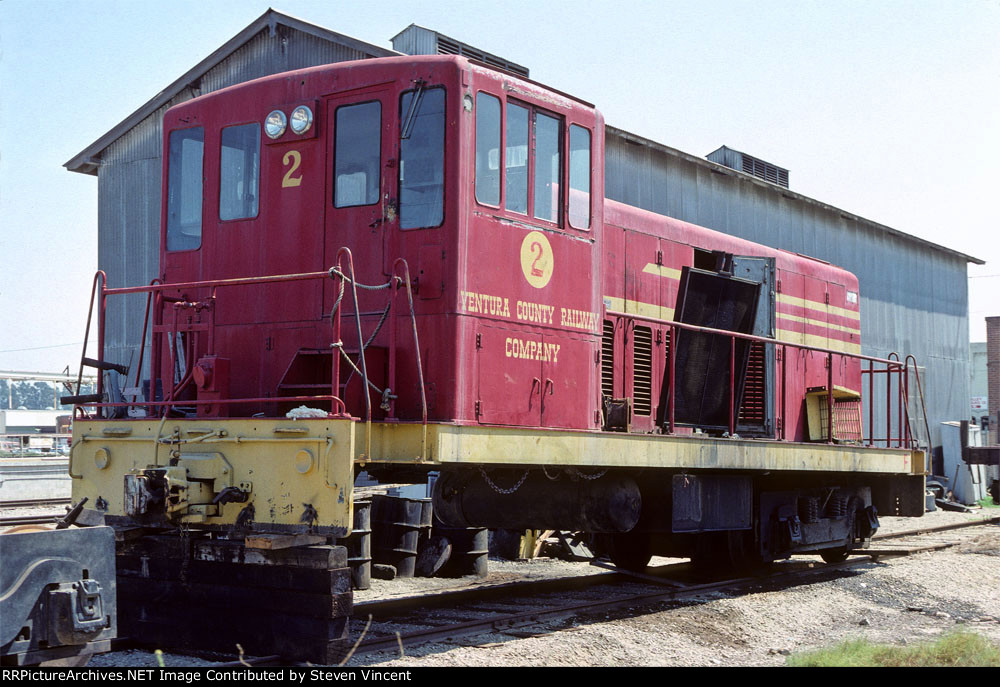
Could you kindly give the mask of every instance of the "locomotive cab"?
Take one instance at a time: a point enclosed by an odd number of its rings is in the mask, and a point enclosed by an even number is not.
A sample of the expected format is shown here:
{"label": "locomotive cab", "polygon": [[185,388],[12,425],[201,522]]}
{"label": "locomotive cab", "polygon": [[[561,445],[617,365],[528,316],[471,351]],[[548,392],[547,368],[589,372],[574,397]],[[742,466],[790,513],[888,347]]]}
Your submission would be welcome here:
{"label": "locomotive cab", "polygon": [[[457,59],[376,60],[343,68],[316,68],[282,80],[271,77],[191,101],[166,113],[162,279],[164,284],[322,271],[337,263],[340,248],[350,248],[357,283],[379,286],[392,278],[395,261],[404,259],[411,271],[415,316],[424,343],[429,417],[448,421],[584,428],[598,427],[596,393],[577,371],[596,354],[600,301],[598,253],[603,210],[601,189],[602,121],[592,106]],[[307,282],[240,286],[215,302],[214,355],[227,359],[229,369],[258,372],[228,375],[228,392],[235,397],[290,396],[321,385],[330,379],[329,329],[323,326],[342,297],[337,283]],[[401,365],[392,403],[395,418],[416,419],[422,414],[413,370]],[[360,293],[362,331],[377,326],[385,305],[378,293]],[[388,360],[384,337],[368,349],[373,384],[385,388]],[[359,378],[352,378],[342,390],[351,414],[366,410]],[[350,329],[341,334],[357,360],[357,332]],[[398,355],[415,355],[411,343],[400,338]],[[189,351],[193,364],[204,355],[201,344]],[[501,382],[509,376],[519,381],[515,389]],[[244,413],[269,409],[245,405]],[[591,407],[577,408],[581,395]],[[222,411],[201,407],[200,415]]]}

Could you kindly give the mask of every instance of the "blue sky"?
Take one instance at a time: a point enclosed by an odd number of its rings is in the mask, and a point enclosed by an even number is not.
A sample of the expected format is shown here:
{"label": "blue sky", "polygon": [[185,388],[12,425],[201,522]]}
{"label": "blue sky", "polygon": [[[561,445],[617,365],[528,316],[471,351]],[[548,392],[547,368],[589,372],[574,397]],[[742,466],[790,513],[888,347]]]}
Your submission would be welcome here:
{"label": "blue sky", "polygon": [[988,261],[984,267],[970,266],[971,340],[985,340],[984,316],[1000,314],[1000,226],[995,208],[1000,179],[1000,0],[756,1],[563,2],[393,1],[363,3],[305,0],[171,0],[0,0],[0,321],[0,369],[56,371],[78,363],[96,257],[97,178],[65,171],[62,165],[269,8],[387,48],[392,35],[415,22],[530,67],[533,78],[597,104],[608,123],[701,157],[724,143],[790,169],[792,189],[846,210]]}

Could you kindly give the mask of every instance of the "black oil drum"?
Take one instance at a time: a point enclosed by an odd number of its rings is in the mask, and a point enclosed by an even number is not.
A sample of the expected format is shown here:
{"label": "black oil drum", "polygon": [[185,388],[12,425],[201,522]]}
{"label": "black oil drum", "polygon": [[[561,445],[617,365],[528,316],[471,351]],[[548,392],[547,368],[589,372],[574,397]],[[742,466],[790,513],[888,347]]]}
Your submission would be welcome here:
{"label": "black oil drum", "polygon": [[414,577],[425,499],[415,499],[382,495],[375,495],[372,499],[372,515],[374,546],[373,557],[374,562],[395,567],[397,577]]}
{"label": "black oil drum", "polygon": [[453,528],[444,526],[439,520],[435,519],[433,531],[435,535],[447,538],[453,547],[450,558],[438,574],[445,577],[457,577],[469,575],[484,577],[488,574],[488,530],[484,528]]}
{"label": "black oil drum", "polygon": [[372,549],[371,542],[371,510],[372,504],[370,500],[356,500],[353,504],[353,517],[352,534],[341,543],[347,548],[348,556],[348,564],[351,570],[352,584],[355,589],[362,590],[370,588],[371,582]]}

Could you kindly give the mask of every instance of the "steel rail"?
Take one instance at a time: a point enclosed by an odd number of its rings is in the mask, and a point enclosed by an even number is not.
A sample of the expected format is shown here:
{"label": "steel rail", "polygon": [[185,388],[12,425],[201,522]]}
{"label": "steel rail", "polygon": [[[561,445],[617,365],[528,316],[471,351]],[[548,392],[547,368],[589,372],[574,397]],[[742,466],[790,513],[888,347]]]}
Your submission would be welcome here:
{"label": "steel rail", "polygon": [[925,534],[965,528],[1000,523],[1000,516],[991,518],[926,528],[921,528],[899,532],[881,534],[877,534],[872,537],[873,541],[893,539],[914,536],[919,536]]}
{"label": "steel rail", "polygon": [[70,504],[72,500],[68,497],[61,497],[57,498],[48,498],[20,500],[4,501],[0,502],[0,508],[18,508],[48,505],[57,505]]}
{"label": "steel rail", "polygon": [[52,524],[57,522],[66,515],[57,513],[53,514],[22,516],[0,517],[0,526],[6,527],[23,525],[38,524]]}

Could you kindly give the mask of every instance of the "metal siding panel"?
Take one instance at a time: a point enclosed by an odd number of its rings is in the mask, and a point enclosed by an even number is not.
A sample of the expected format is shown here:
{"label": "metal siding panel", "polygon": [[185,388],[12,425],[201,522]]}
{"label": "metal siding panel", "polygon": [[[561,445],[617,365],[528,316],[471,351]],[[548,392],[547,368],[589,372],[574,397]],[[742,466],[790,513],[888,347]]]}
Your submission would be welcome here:
{"label": "metal siding panel", "polygon": [[[147,284],[158,272],[160,169],[159,157],[101,165],[99,172],[99,204],[98,265],[107,274],[109,286],[116,287]],[[146,300],[140,295],[108,298],[105,358],[113,362],[132,365],[140,336]]]}
{"label": "metal siding panel", "polygon": [[284,27],[280,26],[273,35],[266,28],[202,76],[200,87],[202,93],[207,93],[250,80],[286,71],[345,61],[365,59],[373,56],[367,53]]}
{"label": "metal siding panel", "polygon": [[411,25],[392,39],[392,46],[394,50],[409,55],[413,55],[420,54],[415,51],[415,33],[418,27]]}
{"label": "metal siding panel", "polygon": [[435,32],[429,30],[422,27],[411,25],[392,40],[393,49],[409,55],[431,55],[437,53],[437,38]]}

